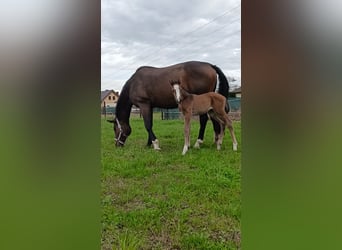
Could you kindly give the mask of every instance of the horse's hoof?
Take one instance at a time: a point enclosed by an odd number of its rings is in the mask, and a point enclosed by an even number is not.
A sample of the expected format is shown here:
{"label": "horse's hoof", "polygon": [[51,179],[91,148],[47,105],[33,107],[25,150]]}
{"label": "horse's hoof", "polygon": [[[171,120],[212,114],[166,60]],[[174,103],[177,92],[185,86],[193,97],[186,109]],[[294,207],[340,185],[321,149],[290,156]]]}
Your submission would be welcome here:
{"label": "horse's hoof", "polygon": [[185,155],[189,148],[189,147],[185,145],[183,148],[182,155]]}
{"label": "horse's hoof", "polygon": [[237,143],[233,143],[233,151],[237,151],[238,144]]}
{"label": "horse's hoof", "polygon": [[157,138],[156,140],[152,141],[153,146],[154,150],[161,150],[160,146],[159,148],[159,142]]}
{"label": "horse's hoof", "polygon": [[204,143],[203,142],[203,140],[199,139],[197,139],[196,144],[195,142],[194,148],[200,148],[200,144]]}

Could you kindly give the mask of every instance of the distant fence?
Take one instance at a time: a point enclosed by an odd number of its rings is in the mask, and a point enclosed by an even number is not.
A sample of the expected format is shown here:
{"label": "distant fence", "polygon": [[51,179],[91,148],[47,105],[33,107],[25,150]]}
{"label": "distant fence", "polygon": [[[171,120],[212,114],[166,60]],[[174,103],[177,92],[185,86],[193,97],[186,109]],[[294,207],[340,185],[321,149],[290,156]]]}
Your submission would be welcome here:
{"label": "distant fence", "polygon": [[161,109],[161,119],[164,120],[168,120],[179,119],[181,117],[181,113],[178,108],[173,108],[175,109]]}
{"label": "distant fence", "polygon": [[117,108],[113,107],[107,106],[109,107],[102,107],[101,110],[101,116],[102,114],[105,118],[107,115],[114,116],[116,109]]}
{"label": "distant fence", "polygon": [[[153,110],[154,113],[161,113],[161,119],[164,120],[168,120],[179,119],[182,117],[180,112],[178,108],[169,109],[165,109],[155,108]],[[230,110],[230,116],[235,120],[239,120],[241,112],[241,98],[236,98],[230,97],[228,101],[229,102]],[[109,107],[103,107],[101,110],[101,114],[105,116],[110,115],[110,116],[114,116],[116,109],[116,107],[111,107],[107,106]],[[131,112],[135,114],[140,114],[140,110],[137,108],[133,108]]]}
{"label": "distant fence", "polygon": [[[162,120],[168,120],[177,119],[181,118],[181,113],[178,108],[173,108],[175,109],[160,109],[161,113],[161,116]],[[241,105],[241,98],[232,98],[232,97],[228,100],[230,108],[230,112],[239,113],[240,115]],[[238,115],[234,114],[234,118],[241,117]],[[156,112],[157,109],[153,110]]]}
{"label": "distant fence", "polygon": [[229,97],[228,102],[229,102],[230,110],[231,111],[237,111],[241,110],[241,98],[239,98]]}

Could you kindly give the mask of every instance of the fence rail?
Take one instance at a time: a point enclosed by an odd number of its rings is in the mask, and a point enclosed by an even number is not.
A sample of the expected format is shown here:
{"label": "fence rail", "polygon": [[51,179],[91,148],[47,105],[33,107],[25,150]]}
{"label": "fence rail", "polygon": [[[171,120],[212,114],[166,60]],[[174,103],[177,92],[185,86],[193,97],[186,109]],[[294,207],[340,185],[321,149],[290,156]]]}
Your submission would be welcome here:
{"label": "fence rail", "polygon": [[[228,102],[230,107],[230,110],[229,115],[231,119],[236,120],[240,120],[241,118],[241,98],[229,98]],[[182,118],[181,112],[177,108],[171,109],[166,109],[154,108],[153,111],[155,113],[161,113],[161,119],[163,120],[167,120],[178,119]],[[103,107],[101,110],[101,114],[106,117],[107,115],[110,116],[114,116],[116,109],[115,107]],[[131,113],[136,114],[140,114],[140,117],[141,116],[139,108],[132,108]]]}

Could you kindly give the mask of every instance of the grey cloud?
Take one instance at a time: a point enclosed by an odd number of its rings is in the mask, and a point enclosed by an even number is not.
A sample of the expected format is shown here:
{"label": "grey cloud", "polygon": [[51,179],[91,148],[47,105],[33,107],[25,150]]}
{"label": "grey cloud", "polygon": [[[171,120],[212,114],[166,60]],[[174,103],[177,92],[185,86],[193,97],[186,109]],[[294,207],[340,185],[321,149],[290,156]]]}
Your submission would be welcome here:
{"label": "grey cloud", "polygon": [[[142,65],[163,66],[189,60],[196,60],[209,61],[219,66],[225,71],[239,72],[240,68],[240,54],[233,52],[241,48],[240,8],[239,1],[215,0],[209,2],[200,0],[182,1],[177,0],[173,1],[152,0],[148,1],[140,0],[121,1],[121,0],[112,1],[104,0],[102,4],[102,55],[104,59],[102,66],[103,85],[109,86],[109,81],[113,82],[124,77],[128,78],[133,70]],[[228,11],[237,6],[232,12]]]}

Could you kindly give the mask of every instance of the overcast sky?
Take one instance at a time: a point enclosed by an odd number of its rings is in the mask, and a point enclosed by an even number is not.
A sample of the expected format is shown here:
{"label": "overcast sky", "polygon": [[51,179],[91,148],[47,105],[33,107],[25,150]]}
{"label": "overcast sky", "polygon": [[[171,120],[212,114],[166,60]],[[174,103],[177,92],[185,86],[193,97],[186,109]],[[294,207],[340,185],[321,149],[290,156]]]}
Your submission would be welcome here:
{"label": "overcast sky", "polygon": [[220,67],[226,75],[240,79],[241,73],[241,0],[212,0],[208,1],[196,0],[102,0],[101,26],[102,30],[101,44],[102,50],[102,72],[101,89],[113,89],[119,92],[128,79],[138,67],[145,65],[162,67],[191,60],[207,61]]}

